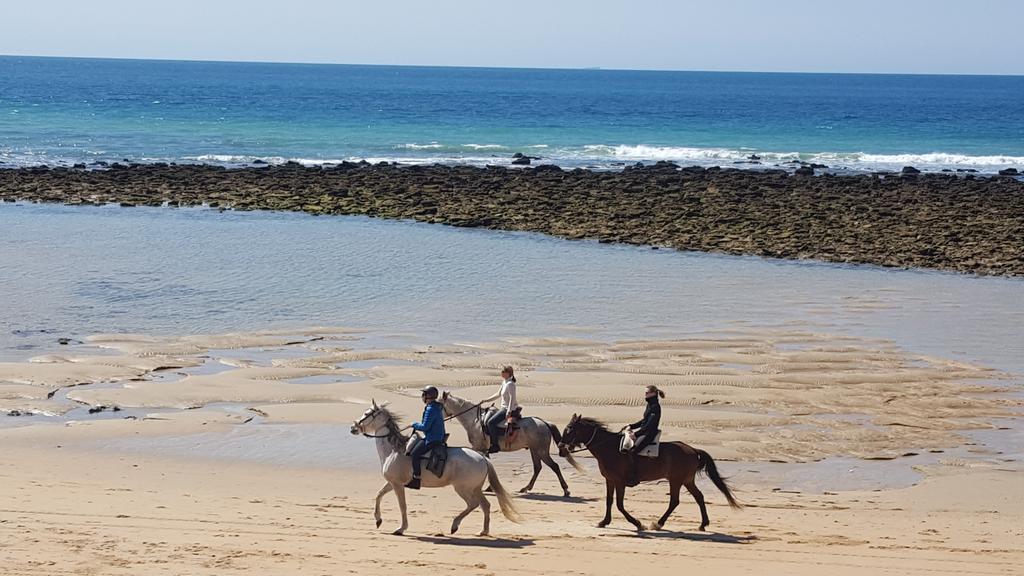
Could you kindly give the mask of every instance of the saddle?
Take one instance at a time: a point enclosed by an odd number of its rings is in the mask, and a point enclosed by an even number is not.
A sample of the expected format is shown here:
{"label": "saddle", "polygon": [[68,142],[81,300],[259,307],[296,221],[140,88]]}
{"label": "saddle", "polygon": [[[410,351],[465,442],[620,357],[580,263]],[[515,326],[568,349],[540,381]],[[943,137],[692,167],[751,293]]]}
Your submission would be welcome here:
{"label": "saddle", "polygon": [[[426,460],[425,468],[432,473],[439,477],[442,476],[445,468],[448,454],[448,448],[447,441],[450,434],[445,434],[444,440],[433,447],[429,452],[424,455],[422,459]],[[414,435],[410,439],[406,447],[406,455],[410,455],[417,446],[425,440],[420,435]]]}
{"label": "saddle", "polygon": [[[503,424],[499,424],[498,429],[504,431],[503,435],[506,441],[511,441],[516,435],[520,428],[519,423],[522,418],[522,406],[519,406],[508,414]],[[487,412],[487,414],[480,424],[485,437],[488,433],[486,422],[489,418],[489,416],[498,410],[493,408]]]}
{"label": "saddle", "polygon": [[[654,441],[636,454],[641,457],[657,458],[659,454],[659,449],[661,433],[660,430],[655,436]],[[623,433],[620,443],[620,453],[627,453],[631,451],[636,442],[627,433]],[[643,438],[643,436],[639,436],[637,440]]]}

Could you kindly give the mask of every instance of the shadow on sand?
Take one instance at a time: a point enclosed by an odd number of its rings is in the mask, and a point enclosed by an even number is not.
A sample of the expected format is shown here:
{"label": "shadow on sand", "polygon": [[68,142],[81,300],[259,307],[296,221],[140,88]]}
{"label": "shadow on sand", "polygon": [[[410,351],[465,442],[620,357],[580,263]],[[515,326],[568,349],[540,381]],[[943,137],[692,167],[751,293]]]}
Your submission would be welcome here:
{"label": "shadow on sand", "polygon": [[749,535],[737,536],[728,534],[713,532],[686,532],[666,530],[636,532],[631,530],[619,532],[611,535],[621,537],[633,537],[649,539],[679,539],[697,542],[709,542],[731,544],[742,544],[751,543],[757,541],[757,536],[753,535]]}
{"label": "shadow on sand", "polygon": [[535,540],[531,539],[506,539],[485,537],[475,538],[467,538],[448,536],[417,536],[414,540],[437,545],[445,545],[488,548],[509,549],[520,549],[535,545]]}
{"label": "shadow on sand", "polygon": [[545,502],[585,503],[592,502],[596,502],[598,498],[587,498],[576,496],[571,496],[567,497],[548,494],[538,494],[529,493],[516,495],[518,499],[531,500]]}

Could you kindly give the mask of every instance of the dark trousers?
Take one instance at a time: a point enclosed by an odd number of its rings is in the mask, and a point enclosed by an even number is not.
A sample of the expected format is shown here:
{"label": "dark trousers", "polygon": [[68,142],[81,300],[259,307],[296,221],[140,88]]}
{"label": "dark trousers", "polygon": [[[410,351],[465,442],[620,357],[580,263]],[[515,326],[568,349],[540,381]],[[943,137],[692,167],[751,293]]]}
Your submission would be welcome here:
{"label": "dark trousers", "polygon": [[[653,443],[655,438],[657,435],[657,431],[651,433],[647,433],[643,434],[639,441],[635,444],[632,450],[633,454],[638,454],[642,450]],[[637,435],[639,437],[642,435],[638,432]]]}
{"label": "dark trousers", "polygon": [[421,473],[423,457],[430,453],[434,446],[438,444],[437,442],[428,443],[423,441],[416,446],[410,454],[412,460],[413,476],[417,478],[421,477]]}
{"label": "dark trousers", "polygon": [[499,445],[499,441],[501,433],[499,426],[507,417],[508,412],[507,409],[500,409],[488,418],[486,424],[491,440],[492,445]]}

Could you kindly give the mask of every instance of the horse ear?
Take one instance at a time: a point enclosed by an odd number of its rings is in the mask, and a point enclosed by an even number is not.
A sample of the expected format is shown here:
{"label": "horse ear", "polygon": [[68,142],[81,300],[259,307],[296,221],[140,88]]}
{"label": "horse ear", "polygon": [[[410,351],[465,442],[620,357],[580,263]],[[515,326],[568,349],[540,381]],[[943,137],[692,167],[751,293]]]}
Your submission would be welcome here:
{"label": "horse ear", "polygon": [[449,397],[449,392],[448,390],[444,390],[442,393],[442,399],[445,400]]}
{"label": "horse ear", "polygon": [[380,404],[379,408],[381,408],[382,409],[387,407],[390,403],[390,401],[386,401],[381,404]]}
{"label": "horse ear", "polygon": [[371,404],[373,409],[375,409],[375,410],[379,408],[375,400],[376,399],[371,399]]}

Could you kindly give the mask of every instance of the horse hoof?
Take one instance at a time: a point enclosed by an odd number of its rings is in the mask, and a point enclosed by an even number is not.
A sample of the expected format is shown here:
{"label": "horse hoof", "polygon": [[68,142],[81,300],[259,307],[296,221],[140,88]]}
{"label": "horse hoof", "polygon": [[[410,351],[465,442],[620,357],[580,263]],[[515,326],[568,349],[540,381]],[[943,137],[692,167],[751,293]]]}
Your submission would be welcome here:
{"label": "horse hoof", "polygon": [[657,522],[653,522],[650,527],[651,530],[658,531],[662,530],[663,526],[663,525]]}
{"label": "horse hoof", "polygon": [[451,529],[450,533],[454,535],[455,534],[457,533],[458,529],[458,527],[457,526],[453,526]]}
{"label": "horse hoof", "polygon": [[706,526],[708,525],[702,525],[699,527],[699,531],[706,531]]}
{"label": "horse hoof", "polygon": [[518,491],[518,493],[523,494],[525,494],[529,492],[531,488],[525,487]]}
{"label": "horse hoof", "polygon": [[402,529],[396,529],[396,530],[392,532],[392,535],[400,536],[404,535],[404,530]]}
{"label": "horse hoof", "polygon": [[382,519],[377,519],[375,522],[376,528],[378,528],[380,527],[382,523]]}
{"label": "horse hoof", "polygon": [[489,532],[485,531],[484,531],[477,534],[478,537],[487,537],[489,536]]}
{"label": "horse hoof", "polygon": [[569,498],[571,497],[571,493],[567,490],[565,492],[564,490],[563,497],[565,498]]}
{"label": "horse hoof", "polygon": [[598,529],[599,528],[604,528],[606,527],[611,523],[607,522],[601,522],[597,524]]}

